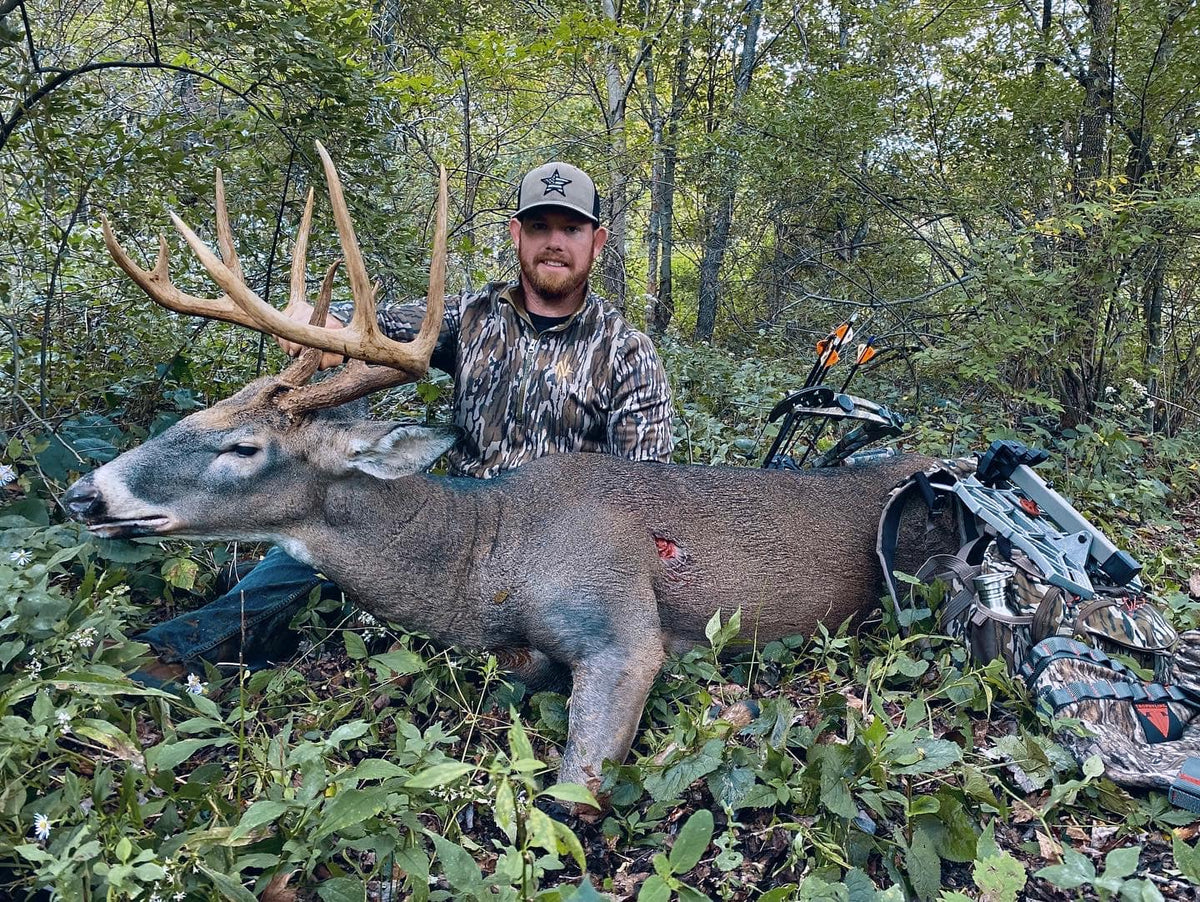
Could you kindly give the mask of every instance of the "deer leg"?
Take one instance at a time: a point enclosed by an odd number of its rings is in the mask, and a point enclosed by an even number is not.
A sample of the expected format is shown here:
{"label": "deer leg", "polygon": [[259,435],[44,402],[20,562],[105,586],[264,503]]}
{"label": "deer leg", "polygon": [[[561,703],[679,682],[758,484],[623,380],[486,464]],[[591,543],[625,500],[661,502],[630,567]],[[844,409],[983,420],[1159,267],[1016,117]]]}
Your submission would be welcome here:
{"label": "deer leg", "polygon": [[606,759],[622,762],[630,749],[648,694],[661,667],[664,651],[656,631],[647,641],[634,646],[611,646],[584,659],[573,667],[573,689],[570,701],[568,737],[558,781],[580,783],[595,791],[599,786],[602,762]]}

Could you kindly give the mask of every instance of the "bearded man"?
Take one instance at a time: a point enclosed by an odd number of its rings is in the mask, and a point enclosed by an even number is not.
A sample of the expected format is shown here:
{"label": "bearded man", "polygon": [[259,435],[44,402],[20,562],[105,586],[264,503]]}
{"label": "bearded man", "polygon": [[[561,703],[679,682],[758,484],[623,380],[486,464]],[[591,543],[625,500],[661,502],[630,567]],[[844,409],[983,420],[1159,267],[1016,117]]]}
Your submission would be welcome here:
{"label": "bearded man", "polygon": [[[509,230],[521,267],[518,281],[489,283],[480,290],[447,299],[442,330],[430,364],[454,376],[453,419],[463,437],[447,455],[450,475],[489,478],[549,453],[603,452],[634,460],[669,461],[672,449],[671,398],[665,372],[651,342],[589,288],[588,276],[609,235],[600,224],[600,198],[589,175],[565,162],[549,162],[529,172],[521,181]],[[276,547],[228,593],[198,610],[158,625],[141,636],[159,656],[159,662],[133,676],[156,686],[209,663],[240,663],[255,671],[292,655],[299,637],[286,626],[314,589],[336,594],[336,587]],[[389,337],[407,341],[417,333],[424,307],[407,303],[379,310],[380,327]],[[335,328],[350,317],[348,305],[334,305]],[[322,367],[340,364],[338,355],[325,354]],[[279,341],[288,354],[299,354],[300,346]],[[307,322],[312,310],[293,310],[296,318]]]}

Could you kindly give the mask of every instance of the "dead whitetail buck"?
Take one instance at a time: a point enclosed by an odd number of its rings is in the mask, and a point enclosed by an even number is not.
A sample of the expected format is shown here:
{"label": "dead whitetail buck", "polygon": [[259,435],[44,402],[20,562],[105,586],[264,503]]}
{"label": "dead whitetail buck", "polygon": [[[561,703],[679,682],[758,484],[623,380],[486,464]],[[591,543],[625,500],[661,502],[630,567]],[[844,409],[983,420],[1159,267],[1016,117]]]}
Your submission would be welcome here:
{"label": "dead whitetail buck", "polygon": [[[877,603],[882,589],[874,543],[883,500],[893,486],[927,461],[901,457],[883,466],[800,472],[634,463],[602,454],[552,454],[486,482],[429,476],[422,472],[456,441],[455,431],[357,419],[336,406],[424,374],[439,331],[444,297],[446,186],[442,176],[426,315],[418,337],[403,344],[377,332],[374,297],[331,159],[319,145],[356,308],[347,329],[322,329],[335,263],[324,279],[311,325],[297,322],[266,304],[246,286],[235,254],[218,171],[215,215],[222,263],[177,216],[173,222],[225,293],[214,301],[188,296],[170,282],[165,238],[154,271],[141,270],[118,245],[105,222],[105,241],[119,264],[155,301],[174,310],[234,322],[306,345],[309,349],[280,376],[259,378],[232,397],[193,415],[78,481],[63,499],[69,510],[102,537],[152,536],[272,542],[322,571],[370,613],[445,643],[492,650],[529,685],[572,684],[569,733],[559,780],[588,783],[599,776],[603,759],[624,760],[663,656],[705,642],[704,629],[714,612],[741,609],[743,638],[759,642],[833,625]],[[930,537],[923,510],[912,510],[898,565],[910,572],[933,551],[958,547]],[[312,208],[311,192],[294,249],[291,299],[303,299],[306,247]],[[334,378],[309,385],[322,349],[354,359]]]}

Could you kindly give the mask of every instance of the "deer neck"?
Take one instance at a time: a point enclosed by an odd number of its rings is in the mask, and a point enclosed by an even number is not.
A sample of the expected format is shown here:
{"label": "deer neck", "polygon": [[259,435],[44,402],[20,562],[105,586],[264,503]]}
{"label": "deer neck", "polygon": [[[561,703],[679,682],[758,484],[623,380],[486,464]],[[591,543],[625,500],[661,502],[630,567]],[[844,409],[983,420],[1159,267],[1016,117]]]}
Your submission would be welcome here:
{"label": "deer neck", "polygon": [[[478,480],[449,480],[421,474],[386,482],[363,475],[339,481],[325,490],[320,516],[298,524],[279,539],[282,548],[325,574],[349,596],[373,614],[453,644],[483,646],[493,644],[489,637],[495,627],[480,601],[479,564],[488,552],[478,525],[493,520],[485,514],[489,504]],[[468,490],[455,490],[450,483],[467,483]],[[372,549],[364,559],[363,549]]]}

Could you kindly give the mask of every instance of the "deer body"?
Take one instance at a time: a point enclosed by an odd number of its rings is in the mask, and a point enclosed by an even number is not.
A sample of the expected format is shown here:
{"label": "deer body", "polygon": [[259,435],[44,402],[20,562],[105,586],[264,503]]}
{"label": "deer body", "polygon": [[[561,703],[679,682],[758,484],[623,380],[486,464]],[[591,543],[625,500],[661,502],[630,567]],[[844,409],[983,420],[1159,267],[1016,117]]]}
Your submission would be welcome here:
{"label": "deer body", "polygon": [[[70,509],[102,536],[171,535],[185,538],[272,541],[326,574],[366,611],[447,644],[489,650],[530,685],[573,686],[569,738],[559,779],[582,782],[598,777],[603,758],[623,759],[664,654],[705,642],[704,628],[714,613],[742,609],[742,637],[759,643],[838,624],[877,603],[882,581],[874,543],[882,504],[893,485],[930,462],[922,457],[903,457],[879,466],[795,472],[630,462],[603,454],[550,455],[486,481],[432,476],[420,472],[456,440],[454,431],[357,420],[336,409],[294,422],[270,403],[279,381],[268,377],[80,479],[65,499]],[[931,552],[955,545],[952,538],[914,528],[907,531],[900,566],[914,568]],[[913,511],[912,524],[924,524],[924,511]]]}

